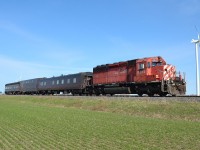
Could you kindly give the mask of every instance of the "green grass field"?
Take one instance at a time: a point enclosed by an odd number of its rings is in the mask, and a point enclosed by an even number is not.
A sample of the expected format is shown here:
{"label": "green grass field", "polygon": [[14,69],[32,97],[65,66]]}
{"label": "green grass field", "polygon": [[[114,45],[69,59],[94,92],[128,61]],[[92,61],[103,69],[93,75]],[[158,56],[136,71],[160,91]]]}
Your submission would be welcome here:
{"label": "green grass field", "polygon": [[77,97],[51,97],[29,96],[0,96],[0,149],[74,149],[128,149],[200,149],[200,102],[187,102],[159,100],[152,101],[146,100],[137,100],[137,98],[126,99],[126,98],[115,98]]}

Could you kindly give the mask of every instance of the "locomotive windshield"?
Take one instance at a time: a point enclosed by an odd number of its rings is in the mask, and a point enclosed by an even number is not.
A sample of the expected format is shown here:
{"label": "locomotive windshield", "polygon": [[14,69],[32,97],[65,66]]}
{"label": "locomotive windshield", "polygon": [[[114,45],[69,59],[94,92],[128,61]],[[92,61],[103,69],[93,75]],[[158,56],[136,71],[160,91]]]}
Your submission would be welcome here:
{"label": "locomotive windshield", "polygon": [[162,62],[152,62],[152,67],[157,66],[161,66],[162,64]]}

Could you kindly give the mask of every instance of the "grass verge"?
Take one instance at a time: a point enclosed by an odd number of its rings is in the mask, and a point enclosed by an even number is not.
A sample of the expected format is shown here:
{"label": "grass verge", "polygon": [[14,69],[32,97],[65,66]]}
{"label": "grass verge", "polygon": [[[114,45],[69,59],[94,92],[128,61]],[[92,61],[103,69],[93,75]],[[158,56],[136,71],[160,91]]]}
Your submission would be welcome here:
{"label": "grass verge", "polygon": [[157,100],[155,101],[131,99],[123,99],[95,98],[68,97],[61,98],[55,97],[21,96],[0,96],[0,149],[199,149],[200,145],[200,103],[196,102],[162,101]]}

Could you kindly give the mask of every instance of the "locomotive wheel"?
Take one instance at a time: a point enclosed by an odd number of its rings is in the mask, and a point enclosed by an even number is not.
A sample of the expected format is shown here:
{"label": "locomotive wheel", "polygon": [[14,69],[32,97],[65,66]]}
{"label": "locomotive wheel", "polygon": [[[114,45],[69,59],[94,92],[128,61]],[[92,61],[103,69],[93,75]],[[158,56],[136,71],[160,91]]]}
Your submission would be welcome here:
{"label": "locomotive wheel", "polygon": [[100,93],[96,93],[96,96],[100,96]]}
{"label": "locomotive wheel", "polygon": [[154,95],[155,94],[151,93],[147,95],[150,97],[153,97]]}

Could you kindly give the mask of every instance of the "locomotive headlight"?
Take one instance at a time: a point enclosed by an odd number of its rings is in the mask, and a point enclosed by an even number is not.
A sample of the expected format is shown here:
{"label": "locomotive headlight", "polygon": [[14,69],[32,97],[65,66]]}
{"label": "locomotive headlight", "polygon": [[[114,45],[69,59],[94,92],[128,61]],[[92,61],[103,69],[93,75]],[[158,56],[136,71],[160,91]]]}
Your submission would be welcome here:
{"label": "locomotive headlight", "polygon": [[156,75],[156,78],[159,78],[159,75]]}

